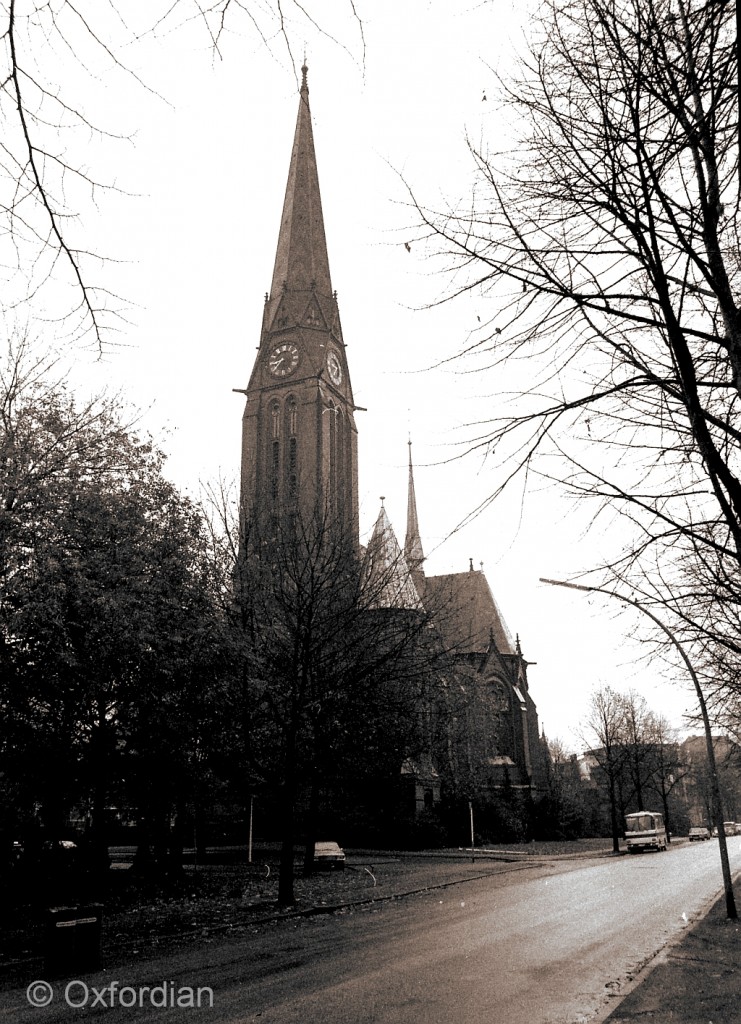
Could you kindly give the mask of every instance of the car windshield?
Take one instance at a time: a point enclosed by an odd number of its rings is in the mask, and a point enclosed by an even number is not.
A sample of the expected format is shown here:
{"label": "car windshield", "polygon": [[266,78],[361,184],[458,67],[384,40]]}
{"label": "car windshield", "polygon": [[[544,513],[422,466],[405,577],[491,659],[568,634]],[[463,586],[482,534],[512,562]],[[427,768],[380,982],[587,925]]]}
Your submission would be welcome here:
{"label": "car windshield", "polygon": [[649,813],[637,813],[639,814],[629,815],[626,819],[626,827],[627,831],[637,832],[650,830],[656,827],[653,814]]}

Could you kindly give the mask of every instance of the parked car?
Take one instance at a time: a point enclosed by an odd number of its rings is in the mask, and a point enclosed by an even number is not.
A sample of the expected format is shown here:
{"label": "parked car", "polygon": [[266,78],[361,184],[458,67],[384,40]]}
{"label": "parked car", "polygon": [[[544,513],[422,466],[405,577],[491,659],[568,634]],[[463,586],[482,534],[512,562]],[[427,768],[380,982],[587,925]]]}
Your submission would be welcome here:
{"label": "parked car", "polygon": [[57,840],[52,840],[44,842],[42,850],[46,853],[60,853],[68,855],[76,851],[77,845],[74,841],[61,839]]}
{"label": "parked car", "polygon": [[711,836],[710,830],[706,827],[702,826],[697,826],[690,829],[688,837],[690,841],[697,841],[710,840]]}
{"label": "parked car", "polygon": [[336,870],[344,870],[346,857],[344,852],[337,842],[324,841],[315,843],[314,858],[314,866],[317,869]]}

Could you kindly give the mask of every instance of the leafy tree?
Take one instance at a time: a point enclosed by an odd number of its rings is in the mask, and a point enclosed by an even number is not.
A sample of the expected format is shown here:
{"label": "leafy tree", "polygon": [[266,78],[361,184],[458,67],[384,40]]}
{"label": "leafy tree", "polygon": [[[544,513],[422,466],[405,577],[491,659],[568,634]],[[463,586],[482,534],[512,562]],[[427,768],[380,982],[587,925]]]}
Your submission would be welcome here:
{"label": "leafy tree", "polygon": [[39,806],[50,833],[59,834],[73,806],[89,808],[93,842],[101,855],[106,844],[105,811],[113,794],[125,801],[144,797],[132,787],[133,778],[147,776],[161,804],[170,805],[192,762],[218,660],[220,624],[208,563],[204,559],[205,537],[197,510],[162,476],[163,456],[120,419],[113,401],[98,400],[80,408],[61,383],[48,383],[43,364],[24,372],[22,359],[13,358],[2,378],[0,454],[0,702],[5,725],[0,759],[18,795],[17,815]]}
{"label": "leafy tree", "polygon": [[575,839],[594,834],[593,824],[589,819],[589,810],[587,806],[585,786],[581,778],[577,755],[567,751],[562,741],[557,739],[548,742],[550,757],[550,767],[548,775],[548,789],[545,810],[551,819],[547,824],[556,839]]}

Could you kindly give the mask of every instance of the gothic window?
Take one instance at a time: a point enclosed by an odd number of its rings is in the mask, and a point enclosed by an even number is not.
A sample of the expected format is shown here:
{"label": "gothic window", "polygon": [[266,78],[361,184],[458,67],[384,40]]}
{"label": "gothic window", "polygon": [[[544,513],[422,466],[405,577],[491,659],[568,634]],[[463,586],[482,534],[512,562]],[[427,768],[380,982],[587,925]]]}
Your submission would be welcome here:
{"label": "gothic window", "polygon": [[269,475],[271,500],[274,507],[278,504],[280,497],[280,468],[281,454],[280,445],[281,425],[280,421],[281,415],[281,410],[279,401],[273,401],[270,406],[270,433],[271,439],[269,455]]}
{"label": "gothic window", "polygon": [[501,682],[495,681],[490,684],[490,695],[493,707],[496,712],[505,713],[509,711],[509,701],[507,692],[505,687]]}
{"label": "gothic window", "polygon": [[288,437],[286,461],[286,476],[287,494],[289,501],[296,500],[298,489],[298,458],[297,435],[297,401],[292,395],[286,402],[286,424]]}
{"label": "gothic window", "polygon": [[272,442],[271,465],[271,495],[274,506],[278,502],[279,498],[280,451],[280,443],[278,439]]}
{"label": "gothic window", "polygon": [[329,500],[331,509],[336,511],[337,495],[337,459],[338,455],[337,444],[337,415],[338,411],[333,402],[330,402],[327,411],[329,419]]}
{"label": "gothic window", "polygon": [[493,678],[488,681],[488,705],[491,734],[491,738],[498,754],[509,754],[511,743],[511,726],[512,726],[510,697],[507,685],[500,679]]}
{"label": "gothic window", "polygon": [[288,447],[288,488],[289,498],[294,499],[297,494],[297,444],[296,437],[294,436],[289,438]]}
{"label": "gothic window", "polygon": [[344,418],[341,409],[338,409],[336,416],[336,447],[337,451],[336,458],[336,483],[338,495],[344,496],[344,483],[345,475],[344,470],[345,444],[344,440],[345,426]]}

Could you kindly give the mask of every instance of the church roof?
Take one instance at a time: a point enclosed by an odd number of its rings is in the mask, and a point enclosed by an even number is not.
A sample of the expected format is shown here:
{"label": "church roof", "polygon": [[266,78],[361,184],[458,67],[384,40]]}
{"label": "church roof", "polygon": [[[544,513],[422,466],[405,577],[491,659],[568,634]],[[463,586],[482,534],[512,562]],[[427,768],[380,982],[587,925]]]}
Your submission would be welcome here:
{"label": "church roof", "polygon": [[331,297],[332,291],[312,127],[306,66],[304,66],[296,126],[271,287],[271,302],[277,303],[284,288],[303,291],[314,289],[321,294]]}
{"label": "church roof", "polygon": [[516,654],[515,644],[483,572],[471,570],[467,572],[427,577],[425,585],[425,601],[428,610],[435,614],[436,624],[447,647],[458,653],[486,653],[492,636],[499,652],[505,654]]}
{"label": "church roof", "polygon": [[390,608],[421,609],[422,605],[407,564],[385,510],[382,505],[366,550],[366,563],[368,578],[376,589],[372,599],[373,606],[377,608]]}

